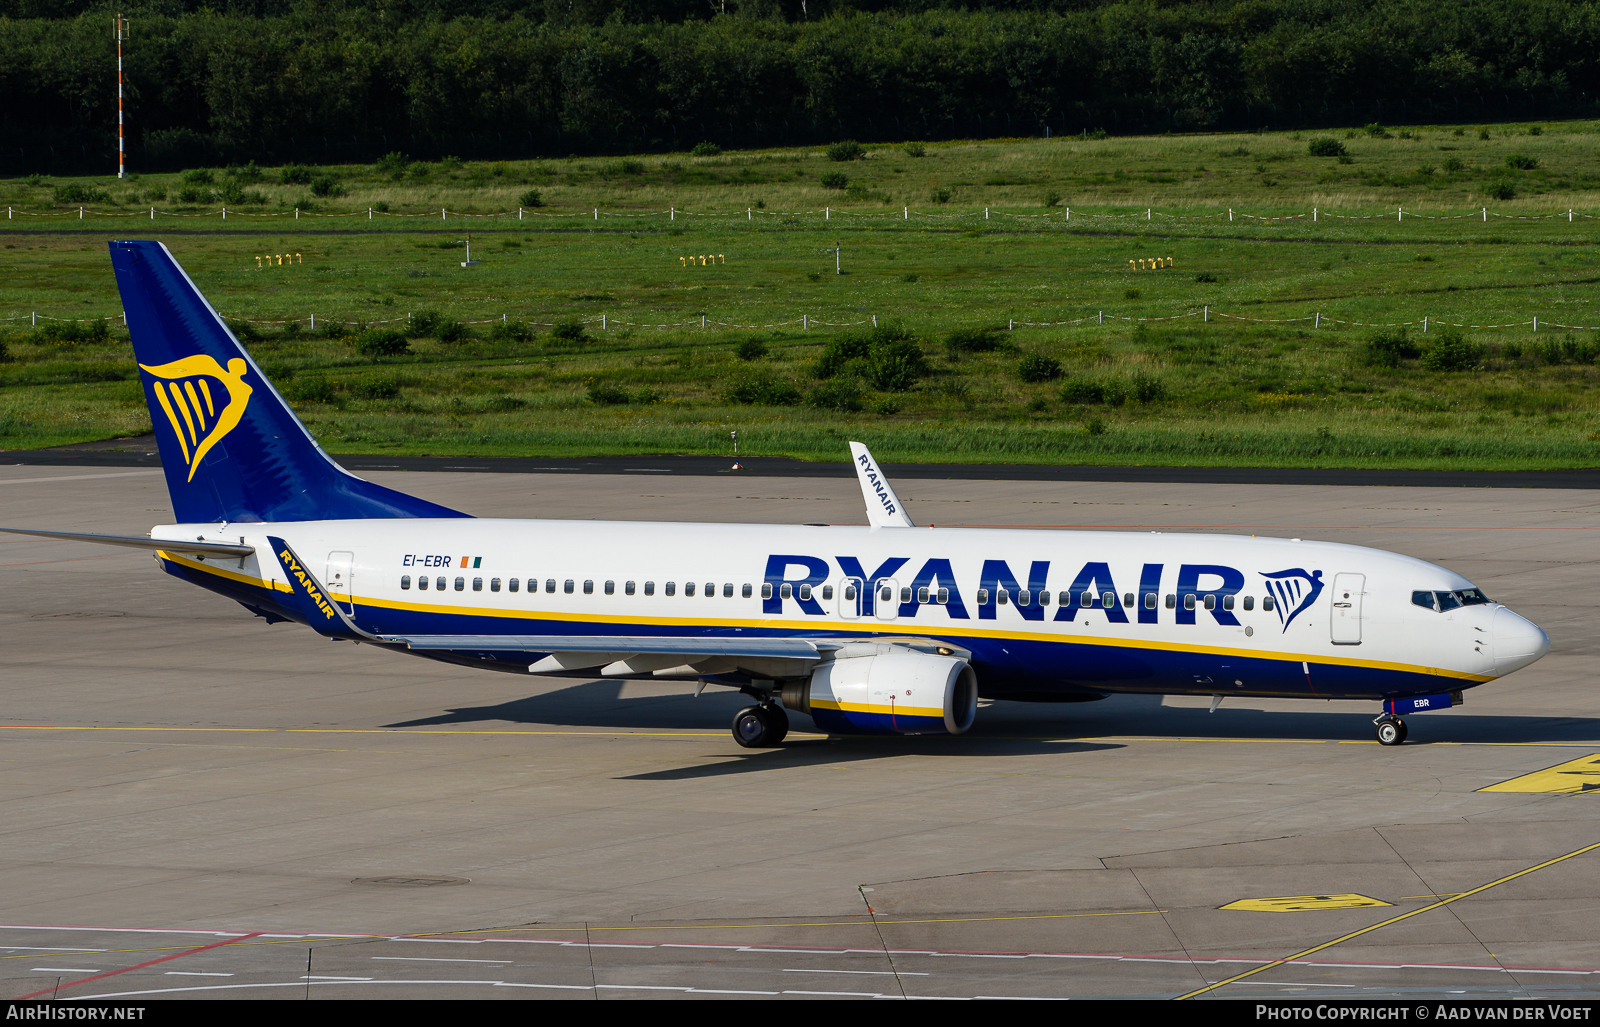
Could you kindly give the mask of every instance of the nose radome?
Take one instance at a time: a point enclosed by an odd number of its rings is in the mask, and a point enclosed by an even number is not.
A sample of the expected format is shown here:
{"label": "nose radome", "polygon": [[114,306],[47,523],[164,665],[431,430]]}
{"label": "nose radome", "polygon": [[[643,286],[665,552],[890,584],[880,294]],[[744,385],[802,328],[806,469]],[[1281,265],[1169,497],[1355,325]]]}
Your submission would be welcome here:
{"label": "nose radome", "polygon": [[1506,608],[1502,607],[1495,612],[1492,624],[1493,649],[1496,674],[1503,676],[1533,663],[1549,652],[1550,642],[1546,633],[1535,624]]}

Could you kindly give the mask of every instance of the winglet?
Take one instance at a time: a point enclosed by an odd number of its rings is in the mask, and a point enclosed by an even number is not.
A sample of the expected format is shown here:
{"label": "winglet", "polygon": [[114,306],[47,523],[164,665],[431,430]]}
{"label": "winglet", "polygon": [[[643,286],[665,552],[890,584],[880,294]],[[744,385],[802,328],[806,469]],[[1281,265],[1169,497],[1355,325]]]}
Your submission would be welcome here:
{"label": "winglet", "polygon": [[870,525],[875,528],[884,527],[915,527],[905,510],[902,503],[866,446],[851,440],[850,445],[854,465],[865,501]]}
{"label": "winglet", "polygon": [[332,638],[352,640],[384,641],[358,627],[349,619],[306,565],[283,539],[269,536],[268,540],[288,579],[288,583],[309,626],[321,634]]}

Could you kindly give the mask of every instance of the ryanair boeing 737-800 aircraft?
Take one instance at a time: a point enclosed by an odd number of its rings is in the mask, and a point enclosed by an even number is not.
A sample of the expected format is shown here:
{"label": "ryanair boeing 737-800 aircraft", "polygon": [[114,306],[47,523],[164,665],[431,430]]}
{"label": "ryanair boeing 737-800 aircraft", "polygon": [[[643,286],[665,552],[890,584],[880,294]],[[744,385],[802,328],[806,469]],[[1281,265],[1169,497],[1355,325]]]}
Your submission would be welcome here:
{"label": "ryanair boeing 737-800 aircraft", "polygon": [[972,726],[979,696],[1046,702],[1093,701],[1114,693],[1213,695],[1291,697],[1382,702],[1375,735],[1386,746],[1405,741],[1403,714],[1459,704],[1462,690],[1530,665],[1550,648],[1545,632],[1443,567],[1380,550],[1299,540],[1197,534],[916,528],[865,447],[851,443],[870,526],[791,526],[479,519],[356,478],[324,453],[162,243],[112,242],[111,255],[178,523],[130,539],[38,530],[24,533],[148,548],[168,573],[232,599],[269,622],[297,621],[324,635],[490,670],[623,678],[682,678],[739,689],[755,701],[734,718],[733,735],[742,746],[776,746],[789,730],[786,709],[808,713],[820,729],[837,733],[960,734]]}

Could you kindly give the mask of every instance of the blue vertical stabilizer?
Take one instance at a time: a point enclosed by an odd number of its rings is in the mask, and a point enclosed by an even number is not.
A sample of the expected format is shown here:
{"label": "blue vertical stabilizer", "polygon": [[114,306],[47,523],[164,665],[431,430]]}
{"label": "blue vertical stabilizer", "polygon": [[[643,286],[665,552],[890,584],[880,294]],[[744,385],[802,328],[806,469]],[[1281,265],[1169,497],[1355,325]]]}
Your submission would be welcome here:
{"label": "blue vertical stabilizer", "polygon": [[115,241],[108,244],[177,520],[186,523],[289,521],[335,519],[464,517],[468,515],[367,482],[342,469],[321,449],[163,244],[149,241]]}

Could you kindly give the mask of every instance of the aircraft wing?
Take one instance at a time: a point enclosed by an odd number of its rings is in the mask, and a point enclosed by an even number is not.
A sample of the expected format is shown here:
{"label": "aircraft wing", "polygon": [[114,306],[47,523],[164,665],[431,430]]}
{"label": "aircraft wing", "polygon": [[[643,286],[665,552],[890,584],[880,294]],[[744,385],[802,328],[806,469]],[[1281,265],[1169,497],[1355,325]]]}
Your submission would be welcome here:
{"label": "aircraft wing", "polygon": [[823,657],[823,653],[841,647],[837,641],[774,637],[489,635],[385,635],[383,641],[402,644],[415,651],[516,652],[545,655],[529,667],[531,673],[552,673],[602,668],[601,676],[697,676],[742,670],[758,676],[790,676],[808,673]]}

